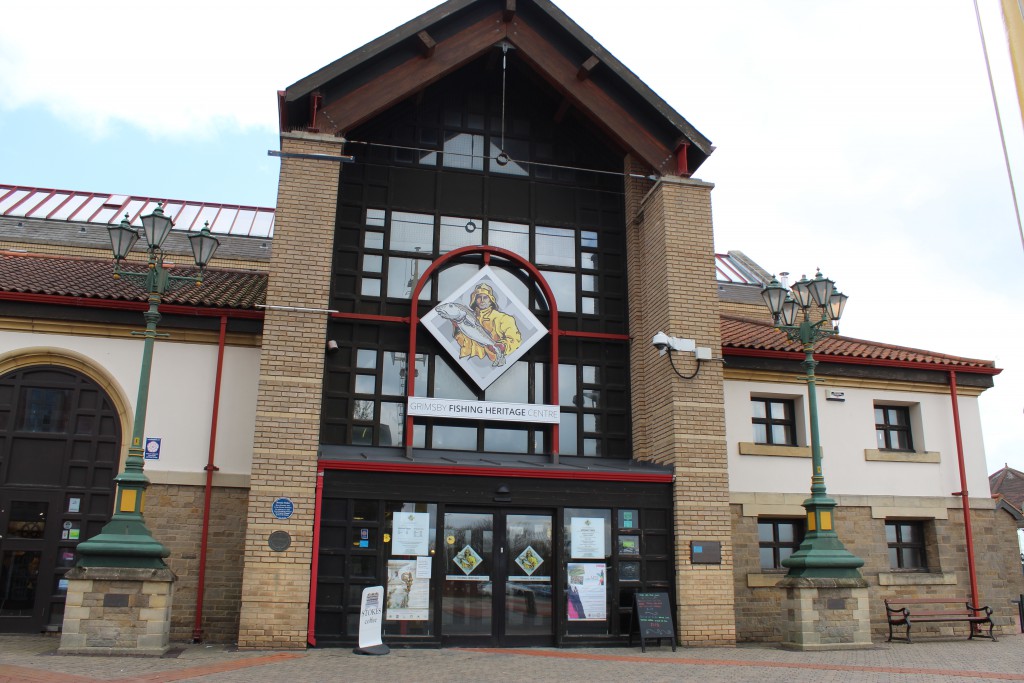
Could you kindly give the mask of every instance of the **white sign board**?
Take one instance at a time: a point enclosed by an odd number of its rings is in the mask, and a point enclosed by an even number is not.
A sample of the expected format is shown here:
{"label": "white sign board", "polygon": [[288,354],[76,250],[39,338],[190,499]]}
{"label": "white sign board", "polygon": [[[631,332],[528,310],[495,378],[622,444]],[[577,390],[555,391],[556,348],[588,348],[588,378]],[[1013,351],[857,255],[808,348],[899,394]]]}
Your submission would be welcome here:
{"label": "white sign board", "polygon": [[398,556],[408,555],[413,556],[429,556],[429,525],[430,517],[429,513],[405,512],[395,512],[393,519],[392,554]]}
{"label": "white sign board", "polygon": [[556,424],[560,422],[560,409],[558,405],[509,403],[422,397],[409,397],[408,401],[407,414],[413,416],[479,420],[481,419],[516,422]]}
{"label": "white sign board", "polygon": [[381,626],[382,622],[384,602],[384,590],[383,586],[366,587],[362,593],[360,612],[360,618],[358,648],[367,649],[382,646]]}
{"label": "white sign board", "polygon": [[571,519],[571,557],[575,559],[602,559],[606,557],[605,548],[604,518],[586,518],[576,517]]}

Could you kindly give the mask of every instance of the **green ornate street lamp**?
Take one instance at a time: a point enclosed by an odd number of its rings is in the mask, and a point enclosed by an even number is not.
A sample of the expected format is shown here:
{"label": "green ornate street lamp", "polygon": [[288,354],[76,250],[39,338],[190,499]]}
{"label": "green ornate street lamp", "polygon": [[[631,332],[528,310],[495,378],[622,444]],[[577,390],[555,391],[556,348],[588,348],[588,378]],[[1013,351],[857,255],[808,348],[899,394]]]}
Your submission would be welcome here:
{"label": "green ornate street lamp", "polygon": [[[788,290],[774,278],[762,291],[762,296],[772,314],[776,328],[785,333],[790,340],[799,342],[805,354],[802,364],[806,372],[804,379],[807,384],[811,438],[812,464],[811,497],[802,503],[807,513],[807,531],[799,549],[782,562],[789,570],[787,577],[826,578],[862,578],[858,570],[865,562],[846,550],[834,530],[835,522],[834,515],[835,501],[827,496],[823,473],[817,409],[814,349],[819,341],[838,333],[838,324],[848,297],[835,289],[833,281],[824,277],[819,270],[813,280],[802,278]],[[820,318],[812,321],[812,310],[820,311]]]}
{"label": "green ornate street lamp", "polygon": [[203,272],[220,243],[210,234],[208,222],[199,233],[188,236],[199,272],[196,276],[171,275],[165,266],[162,245],[172,228],[172,220],[163,213],[161,202],[153,212],[141,218],[147,243],[148,268],[143,272],[123,271],[121,263],[141,235],[132,228],[126,216],[119,224],[108,228],[115,260],[114,279],[125,279],[144,287],[148,294],[149,309],[144,313],[146,331],[132,333],[144,337],[143,353],[133,431],[124,471],[116,477],[117,491],[113,516],[98,535],[77,545],[79,567],[165,568],[163,559],[171,553],[165,546],[154,539],[143,520],[144,496],[150,482],[143,472],[145,427],[154,342],[159,335],[156,330],[160,317],[158,309],[164,295],[186,284],[201,285]]}

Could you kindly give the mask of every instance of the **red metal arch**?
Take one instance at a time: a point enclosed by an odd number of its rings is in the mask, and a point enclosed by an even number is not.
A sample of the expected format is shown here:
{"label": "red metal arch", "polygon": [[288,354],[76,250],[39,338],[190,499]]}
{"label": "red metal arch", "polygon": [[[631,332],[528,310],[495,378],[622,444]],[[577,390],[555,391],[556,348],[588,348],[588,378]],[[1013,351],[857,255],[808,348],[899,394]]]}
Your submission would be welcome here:
{"label": "red metal arch", "polygon": [[[557,404],[559,387],[558,388],[559,329],[557,304],[550,288],[542,274],[533,264],[514,252],[494,246],[481,245],[463,247],[447,253],[434,260],[421,276],[412,293],[409,323],[409,345],[406,378],[407,400],[413,396],[415,388],[415,362],[417,342],[416,336],[419,322],[418,307],[419,296],[423,288],[436,271],[449,262],[468,254],[482,254],[484,266],[489,265],[491,256],[499,256],[525,269],[540,287],[546,299],[551,315],[549,333],[551,337],[549,370],[548,375],[549,395]],[[559,423],[551,426],[551,440],[550,449],[553,462],[557,464],[559,445]],[[413,416],[406,414],[405,443],[407,457],[411,455],[413,440]]]}

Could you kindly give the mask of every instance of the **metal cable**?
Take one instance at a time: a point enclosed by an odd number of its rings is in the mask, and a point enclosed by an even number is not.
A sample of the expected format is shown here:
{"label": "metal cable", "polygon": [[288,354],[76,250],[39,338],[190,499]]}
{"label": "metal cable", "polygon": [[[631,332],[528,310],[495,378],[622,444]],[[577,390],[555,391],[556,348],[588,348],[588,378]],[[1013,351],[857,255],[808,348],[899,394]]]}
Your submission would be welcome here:
{"label": "metal cable", "polygon": [[986,42],[983,29],[977,0],[973,0],[974,7],[989,84],[993,102],[1005,165],[1010,187],[1022,248],[1024,250],[1024,227],[1021,222],[1020,211],[1008,154],[1007,146],[995,89]]}

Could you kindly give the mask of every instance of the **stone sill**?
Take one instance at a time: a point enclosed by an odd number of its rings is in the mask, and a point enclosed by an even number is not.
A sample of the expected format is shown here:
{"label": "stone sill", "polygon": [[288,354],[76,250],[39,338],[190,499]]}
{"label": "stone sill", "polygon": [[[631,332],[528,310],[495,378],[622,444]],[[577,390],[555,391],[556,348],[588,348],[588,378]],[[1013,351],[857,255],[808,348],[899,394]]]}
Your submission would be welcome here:
{"label": "stone sill", "polygon": [[747,588],[775,588],[778,583],[786,577],[786,571],[778,572],[765,572],[761,573],[751,572],[747,574]]}
{"label": "stone sill", "polygon": [[812,454],[810,446],[784,446],[765,444],[761,444],[750,442],[738,442],[739,455],[777,456],[780,457],[797,457],[810,458]]}
{"label": "stone sill", "polygon": [[878,574],[878,582],[880,586],[938,585],[956,585],[958,581],[954,572],[937,573],[923,572],[883,572]]}
{"label": "stone sill", "polygon": [[866,461],[902,462],[925,463],[940,463],[940,453],[927,451],[915,452],[872,449],[865,449],[864,454]]}

